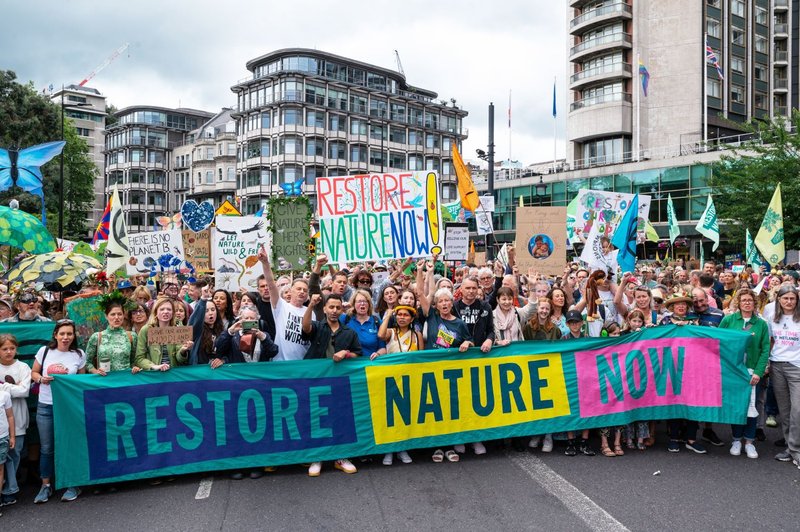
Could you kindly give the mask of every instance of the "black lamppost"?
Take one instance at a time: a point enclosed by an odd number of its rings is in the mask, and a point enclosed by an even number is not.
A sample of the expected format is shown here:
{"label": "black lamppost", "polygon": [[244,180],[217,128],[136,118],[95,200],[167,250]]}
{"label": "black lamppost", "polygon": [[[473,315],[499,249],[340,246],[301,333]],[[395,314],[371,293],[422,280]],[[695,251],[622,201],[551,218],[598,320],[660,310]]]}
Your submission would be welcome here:
{"label": "black lamppost", "polygon": [[[481,160],[485,160],[488,164],[487,191],[488,195],[494,199],[494,147],[494,104],[490,103],[488,109],[488,153],[479,149],[475,151]],[[486,255],[486,260],[492,260],[494,256],[494,244],[490,246],[488,243],[488,236],[487,234]],[[496,242],[493,232],[491,235],[493,242]]]}
{"label": "black lamppost", "polygon": [[[64,202],[64,152],[66,147],[65,145],[60,154],[60,175],[59,198],[59,208],[58,229],[59,241],[63,239]],[[61,109],[61,140],[66,141],[65,136],[65,114],[64,87],[62,84],[60,105]],[[78,107],[90,107],[93,105],[87,102],[73,102],[68,105]]]}
{"label": "black lamppost", "polygon": [[541,206],[546,196],[547,190],[547,184],[543,184],[543,177],[540,173],[540,181],[534,186],[535,190],[535,200],[537,205]]}

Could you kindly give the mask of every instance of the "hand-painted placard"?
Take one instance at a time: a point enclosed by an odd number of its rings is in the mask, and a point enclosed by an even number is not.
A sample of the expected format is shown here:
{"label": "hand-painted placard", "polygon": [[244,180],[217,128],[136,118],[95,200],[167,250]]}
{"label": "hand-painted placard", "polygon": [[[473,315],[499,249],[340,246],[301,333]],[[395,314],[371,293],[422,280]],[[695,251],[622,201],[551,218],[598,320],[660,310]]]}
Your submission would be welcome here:
{"label": "hand-painted placard", "polygon": [[562,273],[566,259],[566,244],[567,236],[564,221],[566,217],[566,207],[516,207],[516,238],[515,242],[516,262],[521,272],[526,272],[531,268],[544,275],[555,276]]}
{"label": "hand-painted placard", "polygon": [[[617,226],[622,219],[630,203],[633,199],[633,194],[604,191],[581,189],[578,194],[575,217],[576,223],[585,239],[587,237],[593,224],[597,220],[600,236],[612,237]],[[649,195],[639,194],[638,202],[639,206],[638,219],[638,239],[640,243],[646,240],[645,230],[646,222],[649,218],[651,199]]]}
{"label": "hand-painted placard", "polygon": [[441,220],[439,188],[437,172],[412,172],[320,177],[316,179],[317,199],[317,217],[320,223],[320,235],[317,245],[317,252],[326,253],[331,261],[335,263],[394,259],[410,257],[424,257],[442,253],[444,245],[444,228]]}
{"label": "hand-painted placard", "polygon": [[159,273],[169,271],[177,271],[183,264],[185,259],[181,229],[170,230],[128,234],[128,248],[130,256],[127,266],[128,275]]}
{"label": "hand-painted placard", "polygon": [[270,199],[268,206],[268,214],[272,244],[272,265],[275,270],[282,271],[292,270],[297,271],[308,270],[311,257],[309,245],[312,241],[309,236],[312,213],[311,205],[305,196],[290,196],[288,197],[274,197]]}
{"label": "hand-painted placard", "polygon": [[269,242],[268,221],[263,218],[252,216],[217,216],[216,225],[213,235],[213,261],[215,272],[215,287],[230,291],[237,291],[242,287],[254,292],[257,288],[257,277],[262,274],[262,268],[257,258],[258,249],[264,243],[269,250]]}
{"label": "hand-painted placard", "polygon": [[466,261],[469,253],[469,231],[468,224],[464,223],[447,223],[445,226],[445,254],[444,259],[450,261]]}
{"label": "hand-painted placard", "polygon": [[338,363],[328,360],[291,361],[278,364],[228,364],[213,370],[207,365],[172,368],[169,372],[115,372],[101,379],[90,375],[62,376],[53,382],[57,483],[62,486],[88,485],[217,470],[236,470],[338,459],[344,456],[378,455],[410,449],[442,447],[467,441],[482,441],[623,425],[636,421],[675,419],[741,424],[745,422],[752,386],[741,356],[749,339],[748,333],[705,327],[654,327],[622,337],[584,338],[559,342],[519,342],[484,353],[474,348],[460,354],[457,349],[389,354],[372,361],[364,356]]}
{"label": "hand-painted placard", "polygon": [[211,271],[210,251],[211,247],[211,230],[207,229],[196,232],[185,228],[182,232],[182,236],[186,261],[193,265],[196,272],[206,272]]}
{"label": "hand-painted placard", "polygon": [[79,348],[85,349],[88,340],[92,333],[103,330],[107,327],[108,323],[105,315],[98,303],[100,299],[99,292],[98,295],[93,295],[88,297],[76,296],[69,299],[66,303],[67,315],[75,324]]}
{"label": "hand-painted placard", "polygon": [[157,345],[176,344],[180,345],[188,341],[193,340],[193,336],[192,327],[186,326],[172,326],[170,327],[149,327],[147,333],[148,341],[148,345],[159,344]]}

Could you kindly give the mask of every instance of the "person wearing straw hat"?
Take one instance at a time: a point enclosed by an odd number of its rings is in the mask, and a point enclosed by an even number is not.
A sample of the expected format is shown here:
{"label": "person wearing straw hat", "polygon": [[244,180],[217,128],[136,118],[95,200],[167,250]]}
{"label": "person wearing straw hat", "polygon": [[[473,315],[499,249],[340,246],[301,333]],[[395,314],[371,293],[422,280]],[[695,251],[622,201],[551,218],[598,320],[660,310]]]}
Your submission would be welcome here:
{"label": "person wearing straw hat", "polygon": [[664,302],[664,306],[667,310],[667,313],[661,321],[659,325],[697,325],[697,320],[687,314],[693,302],[693,298],[689,294],[682,292],[676,292],[668,297]]}

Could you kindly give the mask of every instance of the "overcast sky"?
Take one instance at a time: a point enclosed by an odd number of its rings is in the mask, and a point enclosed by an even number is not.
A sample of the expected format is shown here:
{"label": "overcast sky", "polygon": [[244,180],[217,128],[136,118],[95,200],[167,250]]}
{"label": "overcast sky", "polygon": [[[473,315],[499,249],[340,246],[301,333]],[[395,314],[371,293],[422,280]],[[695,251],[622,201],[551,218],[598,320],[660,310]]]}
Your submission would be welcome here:
{"label": "overcast sky", "polygon": [[106,96],[108,102],[120,108],[132,105],[181,106],[213,111],[236,104],[230,86],[247,76],[246,61],[277,49],[291,47],[313,48],[396,70],[394,50],[398,50],[408,83],[438,92],[440,100],[453,98],[470,113],[464,124],[470,135],[463,148],[465,158],[474,159],[475,148],[485,149],[487,142],[487,108],[490,101],[495,103],[496,160],[509,158],[508,101],[512,90],[512,158],[525,164],[553,160],[552,89],[557,76],[557,154],[564,157],[566,46],[566,9],[563,1],[545,0],[452,1],[414,0],[219,1],[143,0],[132,2],[73,0],[59,1],[27,0],[4,2],[3,28],[0,32],[1,68],[15,71],[20,81],[33,81],[37,89],[79,82],[127,41],[130,49],[88,83]]}

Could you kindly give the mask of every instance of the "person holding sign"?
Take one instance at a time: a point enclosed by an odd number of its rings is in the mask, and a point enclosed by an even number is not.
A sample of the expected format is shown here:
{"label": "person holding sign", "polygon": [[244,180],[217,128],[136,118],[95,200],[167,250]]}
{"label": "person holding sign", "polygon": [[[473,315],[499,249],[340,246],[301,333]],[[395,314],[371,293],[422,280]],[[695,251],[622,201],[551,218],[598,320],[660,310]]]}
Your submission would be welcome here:
{"label": "person holding sign", "polygon": [[224,360],[217,354],[216,342],[217,338],[224,329],[222,317],[218,311],[216,305],[210,302],[211,298],[209,287],[203,287],[201,296],[190,318],[188,325],[192,327],[193,344],[188,360],[188,365],[196,365],[209,364],[211,368],[215,369],[223,364]]}
{"label": "person holding sign", "polygon": [[[56,322],[51,341],[37,352],[31,373],[32,381],[39,385],[39,394],[36,418],[40,441],[40,474],[42,485],[34,500],[38,504],[47,502],[53,493],[51,481],[54,471],[54,440],[53,397],[50,385],[57,375],[78,374],[85,374],[86,353],[78,347],[74,321],[63,319]],[[61,501],[73,501],[80,495],[80,489],[76,487],[68,487],[62,497]]]}
{"label": "person holding sign", "polygon": [[257,257],[262,266],[264,276],[270,296],[270,301],[273,311],[276,333],[275,342],[278,346],[280,352],[274,357],[274,361],[295,360],[302,360],[308,350],[310,343],[302,334],[302,323],[306,308],[304,305],[308,297],[309,291],[309,284],[305,279],[299,278],[293,280],[289,289],[289,302],[278,296],[280,292],[274,278],[269,260],[269,255],[263,244],[259,249]]}
{"label": "person holding sign", "polygon": [[174,312],[171,298],[161,296],[157,299],[153,306],[148,323],[141,329],[137,341],[135,365],[143,370],[166,371],[173,367],[186,364],[188,359],[188,355],[194,344],[192,340],[185,341],[182,345],[174,344],[165,344],[149,343],[148,338],[148,330],[159,327],[171,327],[175,326]]}
{"label": "person holding sign", "polygon": [[109,326],[103,331],[93,333],[89,339],[86,347],[88,372],[104,376],[111,371],[131,370],[134,374],[141,370],[135,365],[136,349],[136,337],[132,332],[124,330],[125,312],[131,307],[136,308],[136,304],[124,297],[120,292],[116,290],[99,298],[98,304],[104,311]]}

